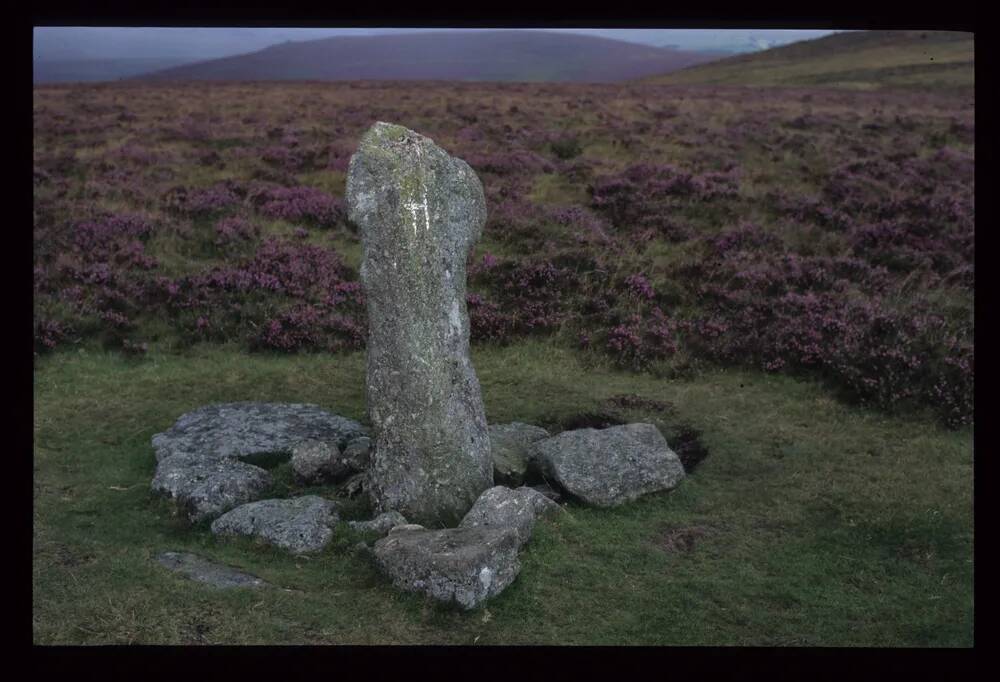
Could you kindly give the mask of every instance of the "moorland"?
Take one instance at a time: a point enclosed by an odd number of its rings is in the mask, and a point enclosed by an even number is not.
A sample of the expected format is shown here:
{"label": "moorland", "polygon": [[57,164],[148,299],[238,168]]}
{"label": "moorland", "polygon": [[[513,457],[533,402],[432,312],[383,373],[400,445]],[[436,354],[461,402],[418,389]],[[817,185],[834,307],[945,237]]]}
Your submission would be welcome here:
{"label": "moorland", "polygon": [[[972,437],[974,365],[974,100],[971,88],[742,87],[723,85],[397,82],[120,83],[34,87],[34,502],[33,631],[35,643],[279,643],[682,644],[972,646]],[[342,202],[347,164],[363,131],[379,119],[417,130],[474,167],[485,187],[490,217],[468,263],[472,350],[490,422],[519,420],[558,429],[634,421],[655,422],[671,443],[697,442],[700,454],[680,488],[611,511],[579,509],[536,530],[517,582],[484,609],[462,614],[393,591],[349,548],[358,539],[343,527],[331,549],[310,561],[239,543],[218,544],[204,527],[189,528],[148,490],[155,461],[149,438],[200,404],[237,400],[309,402],[364,421],[365,300],[357,278],[362,248]],[[163,571],[150,557],[165,549],[195,551],[250,571],[292,591],[218,593]],[[276,465],[277,496],[300,494],[285,463]]]}

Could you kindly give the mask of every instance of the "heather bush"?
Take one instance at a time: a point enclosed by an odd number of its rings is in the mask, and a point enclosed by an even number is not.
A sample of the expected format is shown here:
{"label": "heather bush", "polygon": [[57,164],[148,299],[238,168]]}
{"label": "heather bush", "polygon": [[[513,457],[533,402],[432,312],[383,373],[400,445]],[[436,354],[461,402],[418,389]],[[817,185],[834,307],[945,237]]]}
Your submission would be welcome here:
{"label": "heather bush", "polygon": [[253,256],[234,266],[218,266],[203,272],[173,280],[158,280],[154,298],[167,309],[190,339],[217,340],[236,337],[244,339],[251,348],[293,351],[302,350],[338,350],[363,344],[364,301],[360,286],[335,252],[318,246],[268,239],[256,250]]}
{"label": "heather bush", "polygon": [[120,147],[112,153],[112,157],[117,160],[121,160],[137,166],[151,166],[161,160],[162,155],[155,153],[140,145],[130,142]]}
{"label": "heather bush", "polygon": [[[857,259],[803,258],[786,254],[760,262],[741,253],[724,257],[695,273],[707,312],[684,322],[684,341],[696,352],[723,364],[755,364],[766,371],[813,372],[829,379],[856,400],[884,409],[898,409],[914,403],[942,409],[934,388],[938,383],[951,397],[950,404],[971,408],[972,380],[971,364],[965,376],[955,371],[957,354],[939,354],[945,322],[940,316],[918,309],[895,311],[882,302],[878,293],[885,285],[885,271],[874,270]],[[941,416],[952,425],[961,422],[954,408]]]}
{"label": "heather bush", "polygon": [[531,174],[552,172],[555,168],[551,161],[540,155],[524,149],[511,152],[473,155],[466,159],[470,166],[478,172],[498,175]]}
{"label": "heather bush", "polygon": [[67,336],[67,329],[61,322],[51,319],[41,319],[35,321],[34,338],[34,352],[38,354],[54,350]]}
{"label": "heather bush", "polygon": [[632,315],[626,321],[607,330],[606,335],[606,350],[618,366],[639,371],[647,368],[651,362],[668,358],[677,352],[677,325],[657,306],[653,306],[647,315]]}
{"label": "heather bush", "polygon": [[210,187],[202,189],[189,189],[182,186],[174,187],[165,194],[163,198],[164,207],[171,211],[196,217],[208,218],[220,215],[226,211],[236,207],[241,203],[241,199],[229,183],[219,183]]}
{"label": "heather bush", "polygon": [[567,206],[556,206],[548,208],[546,218],[555,223],[570,228],[575,240],[579,244],[598,246],[599,245],[608,245],[612,240],[609,231],[609,225],[592,212],[582,207],[571,205]]}
{"label": "heather bush", "polygon": [[236,266],[216,267],[197,275],[180,280],[194,293],[213,291],[228,291],[239,292],[259,290],[275,292],[295,297],[317,296],[333,288],[346,275],[346,269],[338,255],[334,251],[311,245],[297,245],[272,238],[265,241],[252,258]]}
{"label": "heather bush", "polygon": [[490,299],[475,291],[468,298],[472,338],[505,342],[519,336],[550,332],[558,328],[569,313],[570,300],[563,296],[563,291],[571,291],[580,283],[574,272],[556,265],[551,260],[538,260],[522,262],[498,259],[487,253],[481,262],[469,269],[470,287],[489,292]]}
{"label": "heather bush", "polygon": [[654,298],[655,293],[652,285],[643,273],[634,273],[626,278],[624,282],[626,288],[630,295],[641,300],[649,300]]}
{"label": "heather bush", "polygon": [[765,230],[756,224],[744,222],[735,227],[721,232],[714,237],[708,239],[708,243],[714,252],[715,257],[725,257],[734,252],[753,250],[764,250],[773,251],[782,249],[782,241],[775,235]]}
{"label": "heather bush", "polygon": [[289,351],[315,347],[318,339],[318,332],[319,312],[314,308],[306,306],[282,314],[279,318],[267,321],[256,341],[258,347]]}
{"label": "heather bush", "polygon": [[473,340],[481,341],[506,342],[511,339],[514,324],[513,315],[503,313],[497,303],[484,299],[482,295],[475,293],[468,293],[466,300],[470,322],[470,335]]}
{"label": "heather bush", "polygon": [[526,251],[534,250],[547,238],[544,226],[547,216],[541,208],[531,202],[512,198],[505,198],[495,203],[487,199],[487,219],[483,234],[492,239],[518,247]]}
{"label": "heather bush", "polygon": [[305,222],[320,227],[333,227],[344,218],[345,213],[340,200],[312,187],[278,187],[261,192],[253,195],[253,201],[261,214],[269,218],[285,220],[291,222]]}
{"label": "heather bush", "polygon": [[288,140],[284,140],[282,145],[265,148],[261,154],[261,159],[266,163],[290,172],[296,172],[312,166],[320,151],[315,149],[300,149],[288,144]]}
{"label": "heather bush", "polygon": [[720,198],[734,197],[737,192],[737,173],[735,169],[728,172],[712,172],[697,174],[685,171],[674,165],[642,163],[628,167],[623,173],[598,177],[588,188],[592,207],[606,214],[616,226],[627,228],[640,222],[644,216],[668,210],[680,202],[695,201],[708,201]]}
{"label": "heather bush", "polygon": [[78,251],[95,260],[105,259],[113,248],[121,244],[123,240],[141,239],[149,236],[153,229],[151,223],[141,216],[130,214],[120,214],[116,215],[108,215],[100,219],[84,221],[76,224],[74,228],[73,239],[74,245]]}
{"label": "heather bush", "polygon": [[816,225],[836,231],[842,232],[848,229],[853,223],[852,216],[839,208],[836,204],[832,204],[816,196],[789,195],[785,192],[780,190],[770,190],[765,197],[766,205],[777,214],[790,217],[802,223]]}
{"label": "heather bush", "polygon": [[215,223],[215,245],[221,248],[238,247],[254,240],[259,236],[260,230],[258,226],[241,217],[231,216],[220,220]]}

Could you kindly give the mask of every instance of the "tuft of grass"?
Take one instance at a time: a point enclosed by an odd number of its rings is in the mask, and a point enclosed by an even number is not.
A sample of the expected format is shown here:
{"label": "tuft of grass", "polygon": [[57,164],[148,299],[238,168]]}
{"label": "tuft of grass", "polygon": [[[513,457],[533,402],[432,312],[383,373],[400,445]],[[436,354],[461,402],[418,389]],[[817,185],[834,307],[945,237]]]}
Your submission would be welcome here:
{"label": "tuft of grass", "polygon": [[529,198],[534,202],[542,204],[585,204],[588,200],[585,184],[571,182],[561,175],[554,173],[536,175],[532,193]]}

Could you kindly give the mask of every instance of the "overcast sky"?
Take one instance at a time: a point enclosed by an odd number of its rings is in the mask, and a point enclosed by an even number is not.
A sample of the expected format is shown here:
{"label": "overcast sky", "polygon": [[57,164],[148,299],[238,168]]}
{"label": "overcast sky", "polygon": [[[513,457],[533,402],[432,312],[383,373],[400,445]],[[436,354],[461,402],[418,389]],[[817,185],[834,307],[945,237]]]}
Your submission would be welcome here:
{"label": "overcast sky", "polygon": [[[63,60],[173,57],[195,60],[215,58],[256,51],[271,45],[289,40],[300,41],[343,35],[367,35],[390,33],[453,30],[491,30],[487,29],[385,29],[264,28],[70,27],[43,27],[34,29],[33,56],[35,60]],[[834,32],[829,30],[689,29],[542,29],[587,34],[658,46],[672,46],[684,49],[725,49],[745,51],[755,44],[760,48],[819,37]]]}

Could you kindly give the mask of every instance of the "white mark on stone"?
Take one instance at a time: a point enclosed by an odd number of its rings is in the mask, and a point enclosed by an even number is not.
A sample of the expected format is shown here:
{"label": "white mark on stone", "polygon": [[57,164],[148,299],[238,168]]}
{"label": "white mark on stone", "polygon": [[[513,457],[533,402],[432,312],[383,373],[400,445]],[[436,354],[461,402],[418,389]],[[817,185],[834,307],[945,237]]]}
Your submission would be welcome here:
{"label": "white mark on stone", "polygon": [[457,298],[453,302],[449,312],[449,320],[452,327],[455,332],[459,332],[461,329],[461,323],[459,305]]}
{"label": "white mark on stone", "polygon": [[418,211],[422,205],[414,201],[408,201],[403,206],[409,210],[411,214],[413,230],[415,235],[417,234],[417,221]]}
{"label": "white mark on stone", "polygon": [[[425,221],[425,231],[429,231],[429,213],[427,192],[425,183],[421,182],[422,203],[414,200],[408,201],[403,204],[404,208],[408,209],[411,214],[414,233],[416,235],[418,230],[417,226],[418,218],[418,213],[422,208]],[[415,148],[417,159],[418,169],[422,164],[422,149],[418,144]]]}
{"label": "white mark on stone", "polygon": [[488,590],[492,582],[493,576],[493,571],[488,567],[483,567],[479,574],[479,580],[483,587]]}
{"label": "white mark on stone", "polygon": [[425,231],[429,231],[429,219],[428,200],[426,190],[426,186],[422,186],[423,202],[423,209],[425,221]]}

